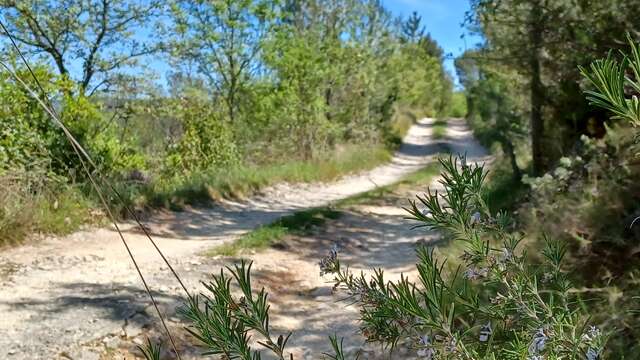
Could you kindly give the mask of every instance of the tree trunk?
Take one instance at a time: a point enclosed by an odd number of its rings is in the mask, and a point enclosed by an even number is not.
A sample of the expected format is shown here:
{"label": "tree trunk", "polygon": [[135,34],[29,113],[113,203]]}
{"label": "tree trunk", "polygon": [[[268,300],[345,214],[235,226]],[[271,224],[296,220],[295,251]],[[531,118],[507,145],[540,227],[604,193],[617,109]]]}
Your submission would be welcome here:
{"label": "tree trunk", "polygon": [[517,160],[513,143],[507,139],[502,140],[502,147],[504,152],[509,158],[510,163],[512,171],[513,177],[515,180],[520,181],[522,178],[522,173],[520,169],[517,164]]}
{"label": "tree trunk", "polygon": [[466,96],[467,111],[465,115],[465,118],[468,119],[473,119],[475,115],[475,104],[473,100],[472,96]]}
{"label": "tree trunk", "polygon": [[530,98],[531,106],[530,123],[533,171],[534,176],[540,176],[545,169],[544,153],[543,149],[544,121],[542,114],[544,91],[541,79],[541,68],[540,64],[542,45],[543,40],[542,35],[543,27],[542,8],[539,1],[533,1],[532,4],[529,33],[531,52],[529,64],[531,80],[530,85]]}
{"label": "tree trunk", "polygon": [[328,121],[332,121],[331,108],[332,93],[330,85],[329,85],[325,91],[325,106],[326,104],[325,116]]}

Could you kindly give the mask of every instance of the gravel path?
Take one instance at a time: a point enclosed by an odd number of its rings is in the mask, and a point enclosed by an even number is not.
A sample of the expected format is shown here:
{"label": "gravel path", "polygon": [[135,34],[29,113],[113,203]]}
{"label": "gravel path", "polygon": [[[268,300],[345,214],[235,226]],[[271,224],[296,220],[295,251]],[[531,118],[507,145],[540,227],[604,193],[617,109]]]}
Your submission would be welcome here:
{"label": "gravel path", "polygon": [[[52,238],[4,251],[0,256],[0,359],[120,359],[131,356],[121,350],[140,340],[148,331],[153,331],[154,315],[138,278],[115,232],[108,228],[79,232],[64,238]],[[200,290],[199,281],[232,260],[207,258],[200,255],[204,250],[234,239],[252,229],[300,209],[319,206],[396,181],[429,163],[444,144],[455,153],[466,153],[471,160],[477,160],[486,155],[462,120],[449,119],[447,140],[436,141],[431,136],[433,119],[423,119],[411,128],[400,149],[390,163],[358,175],[348,176],[334,183],[282,184],[266,189],[263,194],[242,202],[227,202],[211,208],[196,208],[177,213],[157,213],[146,223],[158,243],[190,289]],[[315,241],[302,248],[297,246],[253,255],[258,284],[263,284],[273,291],[275,325],[283,329],[299,330],[302,335],[293,344],[300,358],[318,358],[317,347],[325,344],[327,325],[343,314],[344,324],[337,322],[338,330],[353,329],[354,318],[347,315],[350,310],[329,305],[329,315],[311,324],[304,323],[304,314],[291,312],[292,304],[299,304],[301,292],[312,295],[301,312],[321,310],[314,308],[321,299],[330,304],[332,296],[317,274],[315,264],[321,243]],[[366,251],[353,253],[350,258],[364,267],[381,266],[397,273],[411,260],[409,251],[420,238],[408,233],[395,207],[384,207],[371,210],[379,213],[363,218],[361,213],[349,214],[340,220],[344,226],[340,237],[356,239],[369,249],[379,249],[373,254]],[[180,330],[183,324],[175,316],[175,307],[180,304],[180,290],[147,241],[131,224],[123,224],[129,242],[143,271],[169,319],[170,326]],[[187,353],[196,350],[185,347]]]}

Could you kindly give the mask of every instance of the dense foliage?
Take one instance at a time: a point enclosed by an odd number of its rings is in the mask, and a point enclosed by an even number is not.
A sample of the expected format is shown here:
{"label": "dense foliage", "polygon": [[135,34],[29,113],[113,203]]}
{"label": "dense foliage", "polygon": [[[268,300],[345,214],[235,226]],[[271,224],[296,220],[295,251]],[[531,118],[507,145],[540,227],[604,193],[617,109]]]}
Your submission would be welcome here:
{"label": "dense foliage", "polygon": [[[535,259],[544,245],[540,239],[545,235],[564,244],[567,250],[566,261],[575,289],[591,306],[594,321],[604,325],[611,333],[606,354],[612,358],[624,358],[636,352],[638,340],[636,283],[638,260],[636,251],[638,206],[637,167],[637,117],[638,75],[637,22],[626,15],[639,4],[629,1],[575,2],[475,1],[472,27],[486,35],[487,42],[479,49],[468,51],[455,62],[466,89],[470,123],[482,142],[499,150],[492,180],[492,197],[501,197],[501,202],[517,210],[516,228],[526,234],[524,241],[532,251],[529,256]],[[530,37],[535,24],[542,35],[536,50]],[[536,133],[533,122],[541,119],[542,133]],[[531,137],[537,137],[543,145],[536,150]],[[537,22],[531,22],[537,10],[544,14]],[[534,87],[541,87],[546,95],[534,101],[540,95]],[[538,63],[539,79],[535,78],[534,63]],[[542,157],[537,165],[534,157],[537,150]],[[556,27],[557,20],[568,25]]]}
{"label": "dense foliage", "polygon": [[[627,45],[625,34],[630,30],[636,39],[640,22],[636,15],[640,9],[640,3],[631,0],[593,1],[558,0],[510,0],[506,1],[473,0],[467,23],[469,29],[482,35],[485,42],[477,49],[470,50],[456,61],[461,80],[467,90],[470,118],[485,123],[502,123],[494,133],[511,139],[516,145],[526,143],[527,148],[519,154],[521,167],[531,165],[535,175],[540,175],[552,167],[559,158],[571,152],[581,135],[601,138],[608,116],[604,110],[592,107],[582,95],[582,82],[578,68],[606,56],[610,50],[624,49]],[[527,136],[513,136],[523,124],[528,128]]]}
{"label": "dense foliage", "polygon": [[[483,36],[484,43],[455,60],[466,104],[443,68],[443,52],[422,26],[416,12],[407,19],[394,19],[379,0],[185,0],[163,1],[109,0],[1,0],[4,53],[0,75],[0,186],[0,241],[17,240],[35,231],[68,233],[87,220],[92,201],[85,174],[72,146],[35,99],[42,91],[103,172],[123,193],[128,206],[173,205],[249,191],[272,182],[327,179],[384,161],[416,114],[466,114],[478,137],[486,146],[499,148],[494,175],[506,167],[511,178],[502,185],[478,166],[451,159],[442,161],[444,193],[427,193],[409,208],[413,218],[465,244],[458,272],[450,272],[430,249],[418,249],[418,280],[389,283],[379,270],[370,278],[348,272],[333,249],[320,267],[360,308],[362,331],[368,341],[413,348],[421,358],[551,359],[620,358],[639,349],[637,267],[638,213],[638,141],[633,129],[640,121],[640,51],[637,46],[640,2],[632,0],[587,1],[573,0],[472,0],[467,27]],[[262,355],[248,341],[252,333],[263,337],[262,346],[284,360],[288,334],[276,337],[270,332],[267,295],[250,287],[250,267],[243,263],[215,276],[203,296],[190,298],[184,313],[194,324],[190,330],[213,354],[254,360]],[[528,197],[511,199],[513,213],[495,210],[498,191],[511,198],[526,186]],[[169,70],[165,84],[143,63],[165,60]],[[339,338],[331,337],[334,359],[345,359]],[[36,80],[15,51],[13,40],[25,51]],[[144,350],[147,358],[157,358],[160,352],[151,344]],[[237,284],[244,295],[236,299],[231,283]]]}

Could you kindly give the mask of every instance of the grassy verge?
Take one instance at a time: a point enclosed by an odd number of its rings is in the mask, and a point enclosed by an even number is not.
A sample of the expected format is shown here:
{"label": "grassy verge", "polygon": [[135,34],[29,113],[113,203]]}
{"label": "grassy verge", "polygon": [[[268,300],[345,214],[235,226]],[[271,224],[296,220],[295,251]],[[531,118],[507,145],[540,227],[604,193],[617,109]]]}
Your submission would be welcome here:
{"label": "grassy verge", "polygon": [[185,177],[180,176],[167,180],[161,180],[129,196],[134,205],[147,205],[153,207],[165,207],[173,209],[178,209],[187,204],[205,204],[209,202],[225,198],[242,198],[250,195],[265,187],[281,182],[298,183],[334,180],[346,174],[367,170],[389,161],[392,156],[392,152],[381,145],[367,147],[361,146],[350,146],[312,161],[289,161],[270,165],[256,166],[242,165],[226,169],[217,169],[195,173]]}
{"label": "grassy verge", "polygon": [[314,227],[323,225],[329,219],[337,219],[341,214],[340,210],[349,206],[371,203],[390,195],[411,188],[428,185],[434,177],[438,175],[440,170],[439,164],[432,163],[391,185],[381,187],[337,201],[331,206],[300,211],[280,219],[272,223],[258,228],[244,235],[234,242],[216,247],[207,252],[206,255],[211,256],[221,255],[226,256],[234,256],[245,250],[260,250],[276,244],[288,235],[304,235],[309,233]]}
{"label": "grassy verge", "polygon": [[348,174],[368,170],[389,161],[404,137],[420,115],[418,110],[402,108],[397,110],[391,122],[388,138],[380,143],[343,146],[336,150],[311,161],[287,161],[268,165],[252,166],[245,165],[223,170],[218,169],[190,175],[188,178],[177,178],[159,184],[153,189],[148,200],[153,206],[172,206],[226,198],[240,198],[250,195],[263,188],[280,182],[298,183],[324,181],[331,181]]}
{"label": "grassy verge", "polygon": [[433,137],[436,139],[443,139],[446,137],[447,121],[445,118],[439,118],[434,122],[433,127]]}
{"label": "grassy verge", "polygon": [[415,189],[416,187],[423,186],[426,188],[431,182],[431,180],[439,174],[441,169],[439,163],[434,162],[413,173],[409,174],[398,182],[386,186],[378,187],[369,191],[354,195],[339,201],[334,205],[338,208],[342,208],[355,205],[373,203],[378,200],[382,199],[387,196],[410,189]]}
{"label": "grassy verge", "polygon": [[[265,187],[283,182],[296,183],[334,180],[344,175],[370,169],[389,161],[395,149],[416,119],[415,112],[404,110],[391,121],[390,139],[374,144],[341,146],[336,150],[310,161],[289,160],[259,165],[241,164],[231,168],[215,169],[188,174],[179,174],[169,178],[158,176],[147,184],[126,183],[116,180],[115,185],[127,203],[123,204],[114,198],[110,198],[114,213],[125,216],[124,205],[138,209],[148,209],[162,207],[174,210],[181,210],[187,205],[206,205],[213,201],[225,198],[242,198],[250,195]],[[39,180],[47,183],[34,190],[34,185],[23,179],[21,174],[13,173],[11,177],[0,175],[0,184],[6,191],[0,195],[0,246],[19,242],[30,234],[39,233],[62,235],[75,231],[83,224],[96,223],[96,218],[90,212],[98,207],[99,201],[84,189],[64,183],[51,184],[44,173]]]}
{"label": "grassy verge", "polygon": [[287,235],[303,235],[307,233],[314,227],[319,226],[325,223],[327,219],[336,219],[340,217],[341,213],[328,207],[323,207],[300,211],[288,216],[283,217],[272,223],[258,228],[243,236],[234,242],[216,247],[207,252],[207,255],[213,256],[218,255],[230,256],[237,255],[241,250],[252,249],[256,250],[263,249],[276,243]]}
{"label": "grassy verge", "polygon": [[[391,158],[392,152],[382,145],[369,147],[359,146],[345,147],[322,158],[311,161],[291,161],[265,166],[239,166],[228,169],[219,169],[166,179],[161,179],[145,185],[116,182],[116,186],[129,207],[139,209],[163,207],[177,211],[188,205],[204,205],[223,198],[241,198],[252,194],[267,186],[282,182],[296,183],[301,182],[330,181],[347,174],[369,169],[386,162]],[[80,188],[62,183],[47,182],[43,184],[34,184],[25,179],[5,176],[0,182],[4,191],[0,196],[0,245],[15,244],[22,240],[30,234],[39,233],[63,235],[73,232],[84,224],[97,222],[91,212],[98,207],[99,200]],[[124,205],[114,198],[110,198],[113,209],[118,213],[126,217]]]}
{"label": "grassy verge", "polygon": [[85,196],[81,190],[73,186],[57,184],[53,185],[45,184],[38,184],[13,177],[5,176],[0,176],[0,183],[2,187],[0,194],[0,246],[10,245],[18,243],[30,234],[39,233],[65,235],[77,230],[81,225],[97,221],[91,214],[91,209],[95,208],[95,204]]}

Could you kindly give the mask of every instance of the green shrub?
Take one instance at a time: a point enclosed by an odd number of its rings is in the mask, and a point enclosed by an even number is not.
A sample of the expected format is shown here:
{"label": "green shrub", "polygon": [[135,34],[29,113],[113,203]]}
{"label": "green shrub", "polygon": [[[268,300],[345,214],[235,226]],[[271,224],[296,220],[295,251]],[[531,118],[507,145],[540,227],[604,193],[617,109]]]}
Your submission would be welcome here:
{"label": "green shrub", "polygon": [[467,113],[467,101],[465,93],[461,91],[455,91],[452,95],[451,102],[449,106],[448,112],[448,116],[452,117],[461,118],[466,117]]}
{"label": "green shrub", "polygon": [[430,358],[496,359],[511,358],[582,358],[602,353],[605,338],[599,329],[587,327],[588,314],[575,305],[579,298],[570,291],[571,283],[561,265],[565,250],[558,242],[547,241],[541,263],[531,263],[519,245],[523,235],[511,232],[509,215],[504,212],[492,212],[487,206],[484,183],[486,173],[482,166],[466,165],[464,158],[459,162],[450,158],[440,161],[443,168],[442,192],[427,194],[411,204],[409,212],[423,226],[448,233],[454,241],[462,241],[465,245],[462,268],[452,273],[447,273],[442,263],[433,256],[433,251],[422,247],[418,249],[418,277],[416,285],[405,278],[397,282],[386,282],[380,269],[370,280],[362,275],[354,275],[342,267],[335,252],[322,262],[322,272],[335,274],[335,284],[345,289],[360,308],[361,330],[368,340],[393,347],[399,344],[415,348],[419,356]]}
{"label": "green shrub", "polygon": [[226,168],[238,163],[238,154],[230,125],[219,111],[207,99],[203,99],[198,96],[194,96],[177,101],[174,111],[182,127],[182,134],[178,143],[172,146],[167,156],[165,172],[170,174],[187,172],[188,173],[199,170]]}
{"label": "green shrub", "polygon": [[400,146],[404,137],[412,126],[416,123],[421,112],[417,111],[414,109],[408,108],[401,106],[395,106],[392,117],[388,124],[382,129],[384,141],[390,148],[394,149]]}
{"label": "green shrub", "polygon": [[[15,168],[24,168],[34,163],[41,163],[50,158],[51,145],[56,142],[56,137],[51,134],[55,132],[53,126],[49,124],[48,116],[40,108],[38,103],[5,72],[0,72],[0,171]],[[34,70],[41,78],[49,80],[51,76],[46,70],[37,66]]]}

